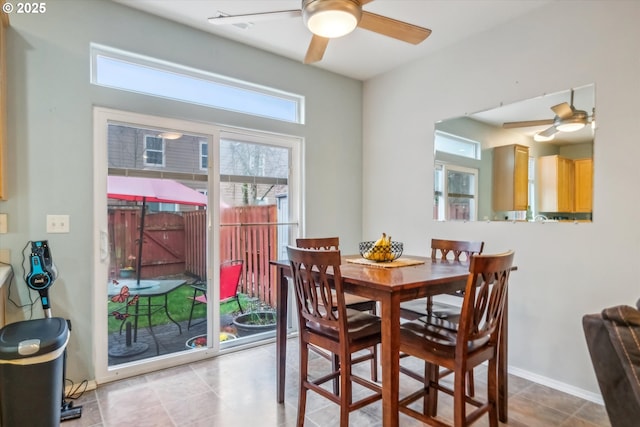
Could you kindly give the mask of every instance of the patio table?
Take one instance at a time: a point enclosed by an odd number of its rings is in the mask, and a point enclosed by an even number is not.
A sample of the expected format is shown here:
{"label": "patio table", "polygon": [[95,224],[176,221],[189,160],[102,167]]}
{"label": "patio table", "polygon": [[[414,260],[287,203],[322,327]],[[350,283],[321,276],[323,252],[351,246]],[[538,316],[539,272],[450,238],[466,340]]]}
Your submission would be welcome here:
{"label": "patio table", "polygon": [[[120,331],[129,317],[133,317],[133,343],[137,342],[138,320],[139,316],[147,316],[149,326],[148,327],[156,346],[157,353],[159,356],[159,344],[153,330],[151,320],[151,315],[163,309],[168,319],[174,323],[178,327],[180,335],[182,333],[180,324],[176,320],[171,317],[168,307],[168,294],[187,282],[183,279],[173,280],[140,280],[139,285],[135,279],[118,279],[109,283],[108,288],[108,296],[111,298],[120,295],[125,285],[128,289],[128,296],[116,310],[108,314],[122,317],[122,323]],[[109,350],[110,355],[116,357],[130,356],[147,349],[140,346],[133,346],[128,342],[121,348],[114,348]],[[163,296],[163,304],[151,304],[151,297]],[[142,305],[140,303],[140,298],[147,298],[147,303]],[[134,304],[130,305],[130,298],[138,297]],[[134,309],[130,313],[130,307]]]}
{"label": "patio table", "polygon": [[[390,268],[357,263],[346,261],[359,259],[360,255],[343,257],[341,270],[344,291],[360,296],[379,301],[381,306],[382,330],[381,351],[382,379],[383,423],[385,427],[398,426],[399,369],[400,321],[400,302],[409,300],[453,292],[457,290],[464,289],[468,275],[468,265],[462,263],[433,260],[429,258],[413,256],[403,256],[399,260],[406,259],[420,262],[419,264]],[[284,392],[286,365],[287,317],[290,270],[289,260],[272,260],[270,264],[276,267],[279,286],[276,288],[277,312],[276,356],[277,360],[277,402],[284,403]],[[498,395],[499,419],[503,422],[507,422],[507,312],[506,307],[501,330],[498,364]]]}

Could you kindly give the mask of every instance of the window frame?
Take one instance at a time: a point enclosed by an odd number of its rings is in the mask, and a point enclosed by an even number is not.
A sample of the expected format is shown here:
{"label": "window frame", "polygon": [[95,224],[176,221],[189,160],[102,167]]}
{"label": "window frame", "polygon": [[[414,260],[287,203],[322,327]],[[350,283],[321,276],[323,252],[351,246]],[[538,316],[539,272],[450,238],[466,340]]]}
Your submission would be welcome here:
{"label": "window frame", "polygon": [[[206,171],[208,166],[208,148],[208,144],[206,140],[202,140],[204,141],[200,141],[200,160],[199,164],[200,166],[200,170]],[[206,161],[203,166],[203,160],[207,160]],[[205,149],[207,152],[205,153],[204,154]]]}
{"label": "window frame", "polygon": [[[480,142],[467,138],[461,137],[457,135],[442,131],[436,130],[434,135],[434,152],[446,153],[452,155],[468,159],[477,160],[481,160],[481,156],[482,146]],[[468,147],[468,151],[472,151],[471,155],[467,155],[465,151],[459,150],[449,150],[444,144],[448,142]]]}
{"label": "window frame", "polygon": [[[474,176],[474,184],[473,195],[468,198],[473,200],[473,208],[470,212],[470,217],[467,221],[477,221],[478,215],[478,209],[479,173],[478,169],[446,162],[436,161],[434,169],[434,213],[436,221],[450,221],[449,198],[453,196],[449,193],[447,175],[449,171],[452,171],[471,174]],[[442,204],[436,202],[439,196],[437,188],[442,188],[440,196]],[[437,175],[439,170],[441,174],[441,182],[438,184]],[[454,197],[461,197],[459,195]],[[457,219],[452,219],[457,221]]]}
{"label": "window frame", "polygon": [[[305,97],[300,95],[187,66],[90,42],[91,76],[91,84],[199,105],[292,123],[305,124]],[[118,68],[120,73],[117,78],[112,75],[101,73],[108,64],[102,60],[111,61],[110,65]],[[175,85],[192,90],[170,91]],[[143,81],[146,87],[131,85],[136,81]],[[217,96],[202,98],[203,94],[216,92]],[[130,75],[122,77],[128,70]],[[140,73],[146,73],[143,80]],[[170,84],[173,78],[174,85]]]}
{"label": "window frame", "polygon": [[[165,139],[161,137],[152,135],[144,135],[144,151],[145,155],[143,156],[144,162],[144,166],[155,167],[166,167],[166,148]],[[160,153],[162,157],[162,163],[157,163],[149,162],[146,154],[150,152]],[[152,138],[156,140],[160,140],[162,146],[160,151],[154,148],[149,148],[148,139]]]}

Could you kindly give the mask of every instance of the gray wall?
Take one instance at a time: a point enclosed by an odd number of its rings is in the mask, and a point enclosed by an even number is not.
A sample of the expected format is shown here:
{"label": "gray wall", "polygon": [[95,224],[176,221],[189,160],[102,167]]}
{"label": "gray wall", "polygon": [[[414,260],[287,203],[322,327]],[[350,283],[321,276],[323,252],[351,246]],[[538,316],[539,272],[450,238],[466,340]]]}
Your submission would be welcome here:
{"label": "gray wall", "polygon": [[[8,110],[7,185],[9,201],[0,201],[0,212],[8,213],[9,233],[0,237],[0,248],[10,248],[17,279],[12,292],[14,298],[27,302],[26,286],[22,280],[21,253],[28,240],[48,239],[59,271],[59,278],[51,288],[52,314],[71,319],[74,328],[69,346],[68,377],[76,381],[93,378],[92,353],[95,344],[92,337],[93,265],[98,255],[92,253],[93,241],[98,235],[99,224],[94,224],[91,208],[93,197],[93,144],[92,107],[100,106],[148,114],[229,125],[305,137],[305,186],[303,190],[307,235],[338,234],[346,247],[355,247],[360,238],[361,222],[361,144],[362,83],[232,42],[104,0],[58,0],[47,3],[47,13],[36,16],[12,14],[7,40]],[[90,70],[89,43],[94,42],[253,82],[306,96],[306,125],[295,125],[89,85]],[[46,234],[45,221],[46,214],[69,214],[70,234]],[[8,306],[9,320],[21,320],[22,311]],[[37,309],[32,316],[42,316]]]}
{"label": "gray wall", "polygon": [[[408,65],[366,82],[364,92],[364,139],[363,236],[376,236],[383,230],[405,243],[405,253],[425,254],[431,237],[484,240],[486,253],[515,249],[518,271],[513,272],[509,298],[509,364],[513,372],[574,393],[597,399],[598,390],[581,326],[582,314],[601,311],[605,307],[621,304],[634,305],[640,294],[638,257],[640,238],[637,216],[640,206],[637,190],[640,150],[637,108],[640,99],[638,42],[640,38],[640,3],[636,1],[555,1],[522,17]],[[595,82],[597,123],[594,151],[594,222],[585,224],[484,222],[466,223],[432,222],[433,154],[433,127],[426,124],[541,95],[584,85]],[[425,193],[392,191],[391,183],[412,182]],[[383,167],[395,173],[392,181],[377,172]]]}

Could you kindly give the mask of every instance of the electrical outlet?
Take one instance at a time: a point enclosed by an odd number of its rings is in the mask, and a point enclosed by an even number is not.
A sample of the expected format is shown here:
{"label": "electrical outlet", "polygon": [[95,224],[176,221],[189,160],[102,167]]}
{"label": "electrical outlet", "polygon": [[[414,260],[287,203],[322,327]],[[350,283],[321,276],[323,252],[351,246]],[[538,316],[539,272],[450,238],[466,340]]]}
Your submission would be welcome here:
{"label": "electrical outlet", "polygon": [[46,229],[47,233],[69,233],[69,215],[47,215]]}
{"label": "electrical outlet", "polygon": [[4,234],[8,233],[8,215],[5,213],[0,213],[0,234]]}

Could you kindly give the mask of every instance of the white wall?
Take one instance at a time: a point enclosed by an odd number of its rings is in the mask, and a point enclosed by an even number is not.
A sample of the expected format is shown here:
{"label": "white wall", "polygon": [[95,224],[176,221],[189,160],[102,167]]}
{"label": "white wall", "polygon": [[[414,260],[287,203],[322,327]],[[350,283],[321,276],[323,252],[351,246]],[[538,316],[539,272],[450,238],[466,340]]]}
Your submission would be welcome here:
{"label": "white wall", "polygon": [[[68,377],[77,382],[94,378],[92,354],[95,343],[92,335],[93,265],[98,256],[92,253],[93,242],[105,224],[93,224],[93,140],[92,107],[100,106],[154,115],[249,128],[304,137],[306,183],[304,189],[307,234],[338,234],[345,244],[355,248],[360,239],[361,207],[361,141],[362,83],[235,43],[104,0],[83,1],[57,0],[47,3],[47,13],[37,16],[12,14],[7,40],[8,108],[7,184],[8,201],[0,201],[0,211],[9,214],[9,233],[0,237],[0,248],[10,248],[16,276],[12,297],[22,303],[28,302],[26,286],[22,280],[22,251],[28,241],[48,239],[60,276],[51,289],[53,315],[71,319],[74,328],[69,346]],[[90,69],[89,47],[90,41],[265,85],[306,96],[306,125],[295,125],[89,85]],[[46,214],[69,214],[71,232],[67,234],[46,234],[45,229]],[[15,321],[30,315],[28,308],[20,311],[8,304],[8,320]],[[42,317],[37,303],[33,317]]]}
{"label": "white wall", "polygon": [[[426,254],[431,237],[484,240],[486,253],[515,249],[518,271],[512,275],[509,305],[509,365],[576,393],[597,399],[599,393],[581,327],[582,314],[602,311],[605,307],[621,304],[634,305],[640,294],[638,275],[639,240],[638,213],[640,206],[637,189],[640,153],[638,106],[640,99],[640,25],[640,3],[632,1],[556,1],[514,21],[407,66],[366,82],[364,91],[363,166],[363,236],[368,239],[384,231],[405,243],[405,253]],[[433,221],[433,123],[440,120],[591,83],[596,85],[597,130],[594,151],[594,222],[590,224],[472,223],[437,223]]]}

